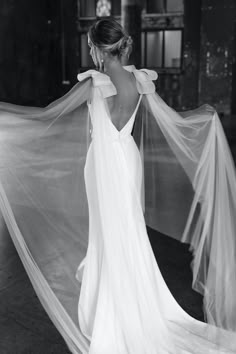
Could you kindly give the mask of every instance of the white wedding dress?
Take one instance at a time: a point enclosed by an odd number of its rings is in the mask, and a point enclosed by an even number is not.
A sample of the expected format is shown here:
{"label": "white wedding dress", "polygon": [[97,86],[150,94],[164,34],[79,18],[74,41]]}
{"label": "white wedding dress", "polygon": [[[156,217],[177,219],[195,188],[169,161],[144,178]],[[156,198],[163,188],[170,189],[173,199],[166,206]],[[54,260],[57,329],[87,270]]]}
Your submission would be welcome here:
{"label": "white wedding dress", "polygon": [[[234,353],[229,348],[236,348],[236,337],[232,336],[234,343],[229,344],[223,335],[219,345],[215,332],[211,330],[210,326],[196,320],[187,315],[176,302],[163,279],[157,264],[148,238],[142,206],[142,162],[139,150],[131,134],[139,104],[142,98],[142,90],[136,109],[124,127],[119,132],[112,122],[106,102],[95,95],[89,107],[93,128],[93,138],[87,156],[85,168],[85,178],[89,209],[89,240],[87,254],[78,270],[77,276],[82,282],[78,311],[80,327],[83,333],[91,343],[88,354],[153,354]],[[104,170],[103,159],[107,159],[109,171]],[[100,174],[103,181],[96,180]]]}
{"label": "white wedding dress", "polygon": [[[73,354],[211,354],[236,353],[236,315],[235,244],[236,178],[232,159],[217,113],[208,106],[179,115],[164,103],[155,91],[153,81],[158,77],[154,71],[125,67],[135,75],[139,99],[135,110],[124,127],[119,132],[112,122],[106,98],[116,94],[116,89],[107,75],[93,70],[77,75],[80,82],[66,95],[45,108],[23,107],[0,103],[0,208],[16,248],[39,298],[51,319],[62,335]],[[204,310],[209,324],[198,321],[188,315],[177,303],[170,292],[161,274],[153,253],[146,230],[146,224],[181,241],[189,242],[194,255],[193,270],[193,287],[204,295]]]}

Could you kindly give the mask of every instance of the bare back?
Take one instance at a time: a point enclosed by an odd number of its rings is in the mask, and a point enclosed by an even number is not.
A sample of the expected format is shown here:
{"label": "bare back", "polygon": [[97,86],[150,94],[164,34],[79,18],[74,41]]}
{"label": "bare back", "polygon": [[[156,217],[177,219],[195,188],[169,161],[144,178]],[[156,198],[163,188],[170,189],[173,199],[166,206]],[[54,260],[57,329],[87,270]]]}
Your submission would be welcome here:
{"label": "bare back", "polygon": [[136,107],[138,102],[139,96],[136,85],[136,80],[133,74],[124,69],[118,74],[112,75],[111,79],[117,90],[117,95],[106,98],[110,115],[112,122],[119,132],[125,125],[128,121],[132,115]]}

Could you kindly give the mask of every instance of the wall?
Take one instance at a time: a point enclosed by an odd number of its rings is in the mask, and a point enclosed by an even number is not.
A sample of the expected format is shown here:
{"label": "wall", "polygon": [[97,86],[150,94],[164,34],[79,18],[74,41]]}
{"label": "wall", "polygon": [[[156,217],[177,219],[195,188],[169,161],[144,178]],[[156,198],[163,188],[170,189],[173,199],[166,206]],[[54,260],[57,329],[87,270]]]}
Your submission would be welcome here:
{"label": "wall", "polygon": [[233,65],[235,58],[235,33],[236,5],[235,0],[202,0],[202,14],[201,37],[200,75],[199,80],[199,104],[208,102],[215,106],[218,111],[228,115],[231,113],[232,103],[232,87]]}
{"label": "wall", "polygon": [[[0,100],[5,101],[28,105],[44,105],[59,96],[68,89],[69,84],[63,84],[63,71],[67,70],[67,77],[74,77],[76,68],[76,46],[72,42],[77,40],[76,29],[76,6],[77,2],[74,0],[42,0],[38,1],[26,0],[0,0]],[[62,45],[62,35],[63,23],[65,32],[64,41],[64,48]],[[62,51],[62,47],[67,51],[63,58]],[[68,55],[70,58],[70,65],[67,61]],[[70,13],[70,18],[68,21],[68,10]],[[66,36],[68,31],[70,36]]]}
{"label": "wall", "polygon": [[198,106],[199,102],[198,82],[199,78],[200,45],[200,37],[201,15],[201,0],[185,0],[184,30],[183,60],[183,73],[180,80],[181,94],[181,104],[183,109],[187,109],[192,108]]}

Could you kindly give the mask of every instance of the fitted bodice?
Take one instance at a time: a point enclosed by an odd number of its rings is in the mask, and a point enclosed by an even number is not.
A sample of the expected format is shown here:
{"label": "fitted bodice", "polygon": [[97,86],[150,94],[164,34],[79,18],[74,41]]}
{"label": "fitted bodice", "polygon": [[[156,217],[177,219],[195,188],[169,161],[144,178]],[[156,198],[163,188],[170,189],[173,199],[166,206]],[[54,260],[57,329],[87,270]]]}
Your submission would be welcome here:
{"label": "fitted bodice", "polygon": [[[136,114],[140,104],[142,97],[142,93],[139,97],[138,102],[134,110],[134,111],[129,119],[122,128],[121,130],[118,130],[112,121],[110,115],[109,110],[107,104],[105,100],[103,100],[103,104],[104,106],[102,111],[104,112],[105,116],[105,125],[107,132],[107,137],[113,140],[123,140],[128,137],[131,137],[131,134],[135,120]],[[91,134],[91,138],[95,137],[94,136],[94,132],[93,127],[95,118],[91,108],[92,104],[88,102],[88,105],[92,124],[92,128],[90,132]]]}
{"label": "fitted bodice", "polygon": [[[89,77],[92,77],[93,93],[88,104],[92,125],[91,137],[94,138],[94,130],[99,130],[101,134],[103,134],[101,130],[97,128],[102,126],[107,138],[114,140],[123,140],[128,137],[132,137],[131,135],[137,111],[143,95],[153,93],[155,92],[155,86],[153,82],[157,77],[157,72],[146,69],[137,70],[134,65],[124,67],[126,70],[133,73],[136,80],[136,87],[140,96],[138,102],[134,111],[129,119],[122,129],[118,130],[111,120],[111,117],[107,103],[106,98],[117,95],[117,91],[109,76],[104,73],[99,72],[95,70],[90,70],[84,73],[78,74],[78,80],[81,81]],[[96,119],[97,124],[94,123]]]}

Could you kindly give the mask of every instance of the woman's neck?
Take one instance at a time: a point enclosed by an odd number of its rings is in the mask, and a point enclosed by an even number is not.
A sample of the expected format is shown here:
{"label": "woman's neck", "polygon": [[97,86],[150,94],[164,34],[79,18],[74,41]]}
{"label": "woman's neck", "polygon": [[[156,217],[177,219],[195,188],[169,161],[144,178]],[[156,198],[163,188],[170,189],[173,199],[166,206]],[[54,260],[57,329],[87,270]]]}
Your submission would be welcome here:
{"label": "woman's neck", "polygon": [[104,71],[110,78],[115,77],[124,71],[124,69],[122,65],[120,60],[116,59],[112,60],[110,60],[104,63]]}

